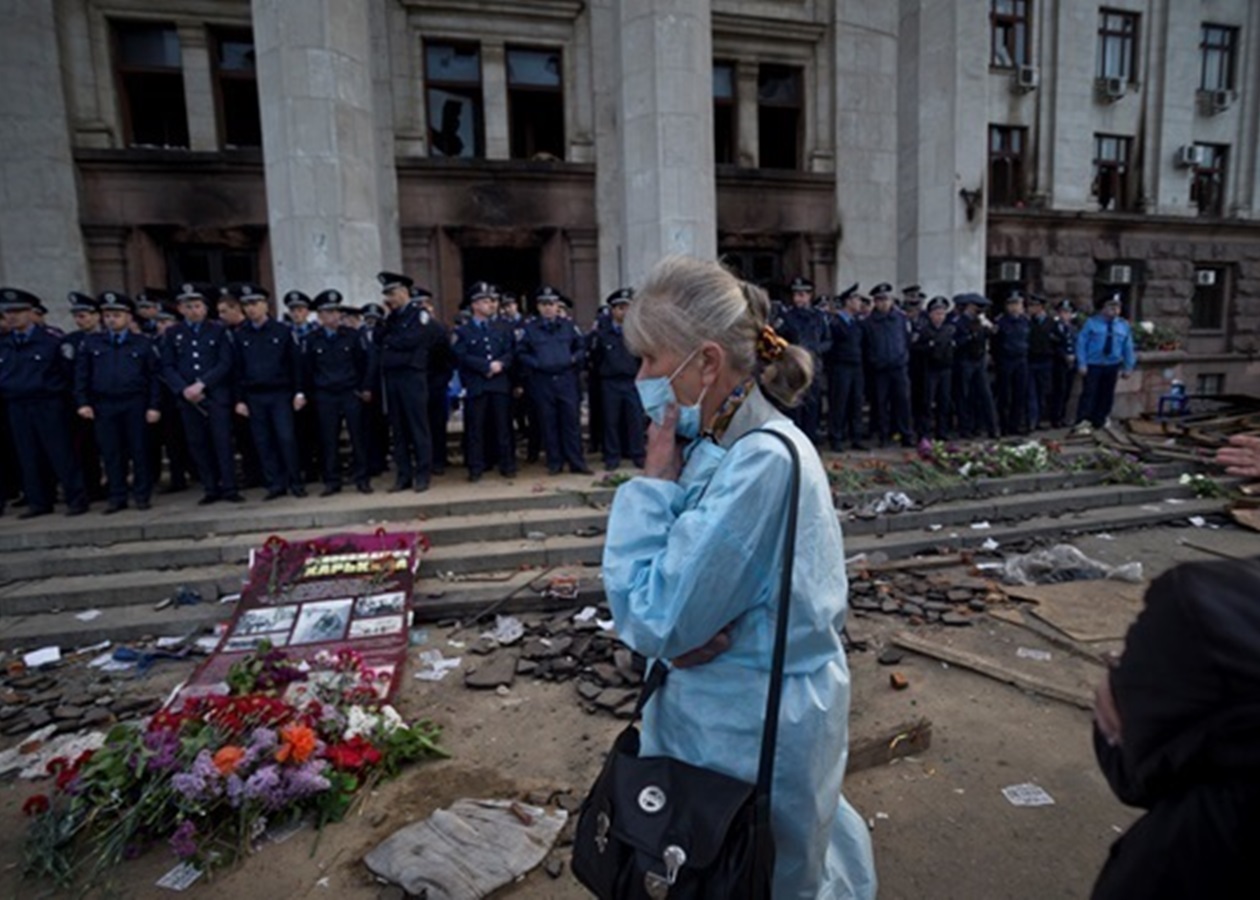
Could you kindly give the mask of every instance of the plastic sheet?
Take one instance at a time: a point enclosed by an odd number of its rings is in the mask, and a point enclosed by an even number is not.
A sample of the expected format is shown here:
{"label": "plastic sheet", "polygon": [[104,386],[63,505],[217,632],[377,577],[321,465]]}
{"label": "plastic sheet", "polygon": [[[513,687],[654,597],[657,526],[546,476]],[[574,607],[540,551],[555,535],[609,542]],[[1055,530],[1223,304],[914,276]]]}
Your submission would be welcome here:
{"label": "plastic sheet", "polygon": [[1068,544],[1059,544],[1052,547],[1009,558],[1002,565],[1002,578],[1006,583],[1024,585],[1063,583],[1073,581],[1106,579],[1137,583],[1143,582],[1141,562],[1131,562],[1116,567],[1090,558],[1077,548]]}

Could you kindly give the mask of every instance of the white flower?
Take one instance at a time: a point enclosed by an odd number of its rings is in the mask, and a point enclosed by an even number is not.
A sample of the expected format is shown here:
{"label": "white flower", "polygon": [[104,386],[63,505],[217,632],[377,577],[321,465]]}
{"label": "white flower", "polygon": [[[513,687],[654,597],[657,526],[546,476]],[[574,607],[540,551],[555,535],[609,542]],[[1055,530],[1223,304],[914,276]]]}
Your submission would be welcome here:
{"label": "white flower", "polygon": [[1140,327],[1143,332],[1149,335],[1154,333],[1155,325],[1153,321],[1145,320],[1140,323]]}
{"label": "white flower", "polygon": [[973,462],[968,461],[959,468],[959,474],[964,477],[969,477],[973,466]]}
{"label": "white flower", "polygon": [[381,708],[382,720],[382,730],[387,734],[406,727],[406,723],[398,712],[391,705],[386,705]]}
{"label": "white flower", "polygon": [[1179,484],[1183,485],[1188,485],[1192,483],[1192,477],[1190,473],[1183,473],[1179,479]]}
{"label": "white flower", "polygon": [[343,736],[343,740],[349,740],[359,735],[370,736],[381,724],[380,717],[357,706],[353,706],[348,710],[347,725]]}

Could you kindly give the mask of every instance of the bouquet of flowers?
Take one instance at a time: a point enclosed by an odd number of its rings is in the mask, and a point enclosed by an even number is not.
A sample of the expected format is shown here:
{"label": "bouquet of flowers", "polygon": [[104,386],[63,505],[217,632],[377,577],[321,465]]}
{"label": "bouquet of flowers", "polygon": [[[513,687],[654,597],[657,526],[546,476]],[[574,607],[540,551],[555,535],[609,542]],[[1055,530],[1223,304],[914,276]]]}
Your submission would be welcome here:
{"label": "bouquet of flowers", "polygon": [[1196,497],[1205,499],[1225,496],[1227,492],[1221,484],[1206,474],[1200,473],[1183,473],[1179,479],[1179,484],[1191,487]]}
{"label": "bouquet of flowers", "polygon": [[268,827],[279,827],[310,816],[319,828],[344,816],[365,784],[396,774],[404,763],[446,754],[436,744],[440,729],[425,719],[409,725],[393,708],[381,702],[383,680],[355,651],[322,652],[309,661],[296,662],[264,642],[254,655],[233,666],[227,678],[229,692],[187,698],[155,714],[144,727],[122,724],[111,730],[103,747],[72,760],[58,758],[48,763],[55,790],[29,798],[23,810],[33,817],[26,841],[26,874],[53,879],[62,885],[94,877],[159,842],[166,841],[178,857],[206,869],[244,856]]}
{"label": "bouquet of flowers", "polygon": [[1051,471],[1061,467],[1061,445],[1053,441],[1028,440],[1018,444],[989,443],[978,445],[959,445],[949,442],[924,439],[919,443],[918,452],[920,458],[966,478],[992,477],[997,478],[1020,474],[1030,474]]}

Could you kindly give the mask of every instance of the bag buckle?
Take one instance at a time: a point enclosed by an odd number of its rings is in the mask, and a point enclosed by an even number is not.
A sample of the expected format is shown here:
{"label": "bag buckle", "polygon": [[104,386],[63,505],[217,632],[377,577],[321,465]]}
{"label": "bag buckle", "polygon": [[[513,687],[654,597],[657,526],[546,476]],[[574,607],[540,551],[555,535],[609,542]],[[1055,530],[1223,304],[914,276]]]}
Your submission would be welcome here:
{"label": "bag buckle", "polygon": [[606,851],[608,843],[608,837],[611,827],[611,822],[609,816],[604,812],[598,812],[596,820],[596,832],[594,838],[598,852],[602,854]]}
{"label": "bag buckle", "polygon": [[662,858],[665,865],[665,875],[649,872],[645,875],[644,888],[651,900],[665,900],[668,896],[670,888],[675,884],[679,873],[687,858],[686,852],[680,847],[676,845],[668,845],[665,850]]}

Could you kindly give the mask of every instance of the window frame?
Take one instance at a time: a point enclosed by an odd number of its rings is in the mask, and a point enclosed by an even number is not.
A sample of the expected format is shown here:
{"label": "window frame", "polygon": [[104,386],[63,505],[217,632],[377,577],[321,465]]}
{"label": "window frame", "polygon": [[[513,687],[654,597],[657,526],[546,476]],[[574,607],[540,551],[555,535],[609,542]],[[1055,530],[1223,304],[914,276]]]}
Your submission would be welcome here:
{"label": "window frame", "polygon": [[[1194,167],[1190,181],[1190,201],[1197,207],[1199,217],[1223,218],[1227,212],[1225,203],[1229,161],[1229,145],[1196,143],[1196,147],[1201,148],[1205,156],[1211,156],[1211,165],[1198,165]],[[1214,180],[1217,188],[1212,198],[1206,200],[1202,197],[1203,185]]]}
{"label": "window frame", "polygon": [[[517,155],[514,141],[516,133],[515,129],[513,96],[520,93],[555,95],[559,98],[560,125],[561,131],[559,145],[560,153],[552,154],[562,161],[567,158],[567,136],[564,119],[565,107],[564,47],[523,44],[507,44],[504,49],[505,88],[507,101],[509,146],[509,158],[530,161],[535,154]],[[514,83],[511,76],[510,58],[514,52],[555,53],[559,62],[559,82],[557,86]]]}
{"label": "window frame", "polygon": [[[1199,89],[1203,91],[1235,90],[1236,86],[1239,38],[1240,30],[1237,26],[1231,26],[1212,23],[1202,23],[1201,28],[1200,53],[1200,78]],[[1209,58],[1218,53],[1222,59],[1216,64],[1217,74],[1221,74],[1220,69],[1224,69],[1223,84],[1208,86]],[[1227,36],[1225,45],[1209,44],[1209,33],[1215,33]]]}
{"label": "window frame", "polygon": [[219,146],[223,149],[260,149],[262,144],[261,103],[260,97],[257,106],[259,118],[258,125],[259,144],[229,144],[227,112],[223,88],[223,81],[232,81],[240,83],[252,82],[257,96],[258,84],[256,58],[254,67],[247,72],[237,69],[224,68],[221,64],[222,47],[225,42],[246,43],[238,39],[246,35],[251,48],[256,47],[251,29],[242,27],[211,28],[210,37],[212,72],[214,79],[214,87]]}
{"label": "window frame", "polygon": [[[714,108],[714,148],[716,165],[738,165],[739,157],[739,137],[738,70],[735,62],[723,60],[715,60],[712,65],[713,73],[713,85],[712,96]],[[716,73],[719,68],[730,69],[731,93],[730,97],[719,97],[716,90]],[[719,108],[729,110],[730,122],[730,133],[724,147],[720,147],[717,112]],[[724,160],[723,155],[730,158]]]}
{"label": "window frame", "polygon": [[[991,124],[988,130],[988,176],[987,205],[991,208],[1002,208],[1021,207],[1027,203],[1026,179],[1026,170],[1028,159],[1029,127]],[[1006,163],[1010,172],[1005,200],[999,200],[997,166],[1001,163]],[[994,150],[994,138],[1004,137],[1008,145],[999,150]],[[1015,152],[1009,148],[1010,138],[1016,138],[1020,148]]]}
{"label": "window frame", "polygon": [[[182,46],[179,41],[177,25],[172,21],[122,18],[108,20],[111,48],[110,60],[113,68],[114,83],[121,120],[123,142],[130,149],[191,149],[191,130],[188,120],[187,104],[183,98],[184,78],[182,59]],[[159,145],[139,142],[135,135],[135,121],[130,93],[127,87],[127,76],[155,75],[179,78],[183,120],[183,143]],[[173,66],[158,66],[132,63],[124,60],[122,41],[124,30],[141,28],[158,29],[174,33],[180,56],[178,64]]]}
{"label": "window frame", "polygon": [[[421,56],[424,75],[424,98],[426,118],[426,140],[429,156],[446,159],[486,159],[484,82],[485,76],[482,44],[478,41],[440,38],[427,38],[422,41]],[[435,127],[430,93],[436,89],[456,95],[465,95],[473,99],[476,116],[473,131],[473,152],[468,155],[449,155],[441,152],[434,144],[433,136],[439,129]],[[434,47],[452,47],[455,51],[475,49],[477,60],[477,82],[434,79],[429,70],[429,50]]]}
{"label": "window frame", "polygon": [[[1131,180],[1133,176],[1133,152],[1134,138],[1130,136],[1100,133],[1094,133],[1094,139],[1092,196],[1099,199],[1100,211],[1119,212],[1133,211],[1134,202]],[[1111,203],[1103,204],[1101,190],[1104,168],[1109,170],[1114,169],[1115,173],[1110,176],[1114,181],[1114,186]],[[1123,158],[1117,159],[1103,157],[1102,141],[1116,141],[1123,150]]]}
{"label": "window frame", "polygon": [[[805,66],[770,62],[758,64],[758,93],[757,98],[758,120],[758,168],[779,171],[803,171],[805,158],[804,145],[806,105],[805,90]],[[793,110],[795,114],[794,159],[792,167],[779,166],[767,167],[766,162],[765,142],[763,140],[762,110]],[[765,102],[761,95],[763,75],[773,71],[789,74],[796,80],[796,100],[792,102]]]}
{"label": "window frame", "polygon": [[[1134,84],[1138,81],[1141,17],[1139,13],[1130,11],[1104,7],[1099,10],[1099,21],[1097,34],[1098,46],[1096,65],[1096,75],[1097,79],[1120,78],[1127,83]],[[1108,45],[1113,41],[1118,41],[1121,45],[1122,68],[1127,71],[1116,73],[1108,71]],[[1109,20],[1112,16],[1122,19],[1122,24],[1117,28],[1112,28]]]}
{"label": "window frame", "polygon": [[[1009,70],[1032,64],[1032,0],[1008,0],[1016,11],[1011,13],[999,12],[997,6],[1003,0],[990,0],[990,67]],[[1009,59],[1005,60],[999,58],[999,45]],[[1022,54],[1019,35],[1022,28]]]}
{"label": "window frame", "polygon": [[[1229,302],[1227,290],[1229,267],[1225,265],[1195,265],[1194,291],[1190,300],[1189,323],[1189,332],[1198,335],[1224,335],[1227,330],[1227,313]],[[1206,301],[1211,301],[1215,315],[1209,317],[1215,319],[1215,324],[1202,324],[1200,314]],[[1204,271],[1214,272],[1216,277],[1215,284],[1210,286],[1200,285],[1198,281],[1199,273]],[[1214,297],[1199,297],[1206,287]]]}

